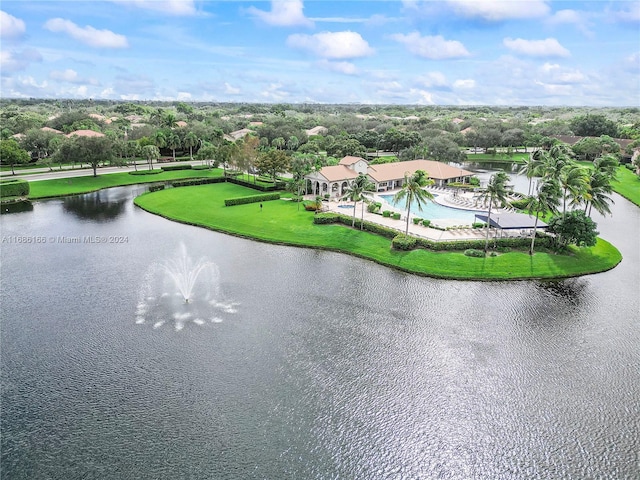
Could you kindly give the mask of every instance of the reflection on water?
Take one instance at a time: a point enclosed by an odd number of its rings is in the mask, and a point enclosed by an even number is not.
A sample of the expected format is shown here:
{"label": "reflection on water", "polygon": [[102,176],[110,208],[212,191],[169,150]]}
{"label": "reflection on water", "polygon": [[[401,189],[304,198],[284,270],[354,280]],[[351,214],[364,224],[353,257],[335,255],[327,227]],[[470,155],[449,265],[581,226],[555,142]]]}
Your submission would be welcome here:
{"label": "reflection on water", "polygon": [[3,204],[1,206],[0,213],[4,214],[17,213],[28,212],[33,210],[33,204],[29,201],[21,201],[23,202],[18,202]]}
{"label": "reflection on water", "polygon": [[[3,235],[74,236],[127,235],[127,244],[61,243],[9,244],[0,249],[2,267],[0,448],[2,478],[198,479],[451,478],[505,479],[520,478],[637,478],[640,429],[640,334],[638,288],[640,210],[617,197],[613,217],[598,218],[598,229],[622,250],[624,261],[610,272],[556,282],[449,282],[403,274],[364,260],[335,253],[262,244],[168,221],[130,206],[136,187],[108,190],[81,198],[38,202],[33,211],[0,217]],[[189,258],[215,263],[207,275],[195,275],[199,262],[186,261],[180,275],[169,275],[166,268],[150,269],[178,256],[175,249],[183,241]],[[135,322],[158,326],[165,320],[174,328],[143,328]]]}
{"label": "reflection on water", "polygon": [[101,222],[113,220],[123,213],[128,198],[120,198],[120,196],[106,190],[101,190],[89,194],[66,197],[63,200],[63,207],[64,211],[72,214],[81,219],[86,219]]}

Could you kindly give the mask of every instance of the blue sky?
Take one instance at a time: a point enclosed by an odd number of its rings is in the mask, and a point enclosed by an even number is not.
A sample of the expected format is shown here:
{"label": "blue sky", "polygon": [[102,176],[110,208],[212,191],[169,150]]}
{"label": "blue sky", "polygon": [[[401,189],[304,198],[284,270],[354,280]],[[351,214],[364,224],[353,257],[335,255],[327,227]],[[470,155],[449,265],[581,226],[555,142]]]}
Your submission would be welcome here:
{"label": "blue sky", "polygon": [[353,103],[374,104],[640,106],[640,1],[464,0],[430,1],[349,1],[299,0],[255,1],[127,0],[93,1],[29,1],[3,0],[0,6],[1,97],[71,98],[296,103]]}

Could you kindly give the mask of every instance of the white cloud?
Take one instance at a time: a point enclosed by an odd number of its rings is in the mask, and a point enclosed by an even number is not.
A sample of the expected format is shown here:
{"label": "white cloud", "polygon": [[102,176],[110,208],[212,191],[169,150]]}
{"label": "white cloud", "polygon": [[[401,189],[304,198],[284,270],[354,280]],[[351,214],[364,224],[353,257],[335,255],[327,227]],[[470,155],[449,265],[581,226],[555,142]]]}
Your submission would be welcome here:
{"label": "white cloud", "polygon": [[572,95],[573,91],[573,86],[569,85],[548,84],[540,81],[536,81],[535,84],[539,86],[543,87],[544,92],[549,95],[562,96],[568,96]]}
{"label": "white cloud", "polygon": [[92,78],[87,79],[80,77],[76,71],[72,69],[67,69],[63,71],[54,70],[49,73],[49,78],[53,80],[70,83],[77,84],[83,84],[98,85],[99,83],[96,79]]}
{"label": "white cloud", "polygon": [[427,88],[440,88],[448,86],[448,84],[445,75],[442,73],[437,71],[433,71],[419,77],[418,83]]}
{"label": "white cloud", "polygon": [[67,34],[73,38],[89,46],[101,48],[124,48],[129,46],[125,36],[114,33],[109,30],[99,30],[87,25],[83,28],[68,20],[60,18],[49,19],[44,25],[44,28],[55,33],[62,32]]}
{"label": "white cloud", "polygon": [[564,10],[560,10],[554,13],[547,21],[548,24],[554,26],[573,25],[580,31],[587,36],[592,37],[593,33],[591,30],[591,24],[589,20],[589,16],[587,13],[575,10],[566,9]]}
{"label": "white cloud", "polygon": [[19,52],[14,52],[4,49],[0,51],[0,69],[3,73],[24,70],[33,62],[42,62],[42,57],[38,51],[29,47]]}
{"label": "white cloud", "polygon": [[506,47],[515,52],[524,55],[536,57],[566,57],[570,56],[570,52],[565,48],[554,38],[548,38],[544,40],[530,40],[506,38],[502,41]]}
{"label": "white cloud", "polygon": [[390,38],[400,43],[404,44],[408,51],[424,58],[439,60],[444,59],[466,57],[470,55],[466,48],[461,42],[453,40],[446,40],[441,36],[426,36],[422,37],[418,32],[413,32],[409,34],[393,34]]}
{"label": "white cloud", "polygon": [[249,14],[269,25],[278,26],[301,26],[310,27],[314,26],[313,22],[305,17],[303,11],[303,2],[300,0],[289,0],[285,1],[279,0],[271,0],[271,11],[266,11],[260,10],[254,7],[250,7],[246,10]]}
{"label": "white cloud", "polygon": [[640,23],[640,3],[633,1],[635,2],[628,2],[628,6],[625,8],[616,12],[615,13],[615,19],[623,23]]}
{"label": "white cloud", "polygon": [[189,101],[193,98],[192,97],[191,93],[187,92],[178,92],[177,96],[177,100],[182,101]]}
{"label": "white cloud", "polygon": [[262,96],[268,99],[276,101],[280,101],[288,97],[289,93],[285,91],[281,90],[283,84],[274,84],[272,83],[264,90],[261,93]]}
{"label": "white cloud", "polygon": [[309,51],[321,57],[329,59],[345,59],[362,57],[372,55],[374,51],[365,40],[361,37],[359,33],[348,31],[341,32],[325,32],[312,35],[298,34],[290,35],[286,42],[287,46]]}
{"label": "white cloud", "polygon": [[323,59],[318,62],[319,67],[325,70],[336,72],[348,75],[355,75],[359,73],[359,72],[356,66],[350,62],[344,62],[346,61],[338,62],[331,61]]}
{"label": "white cloud", "polygon": [[110,0],[117,3],[129,4],[136,7],[176,16],[188,16],[195,15],[197,12],[195,5],[194,0]]}
{"label": "white cloud", "polygon": [[230,95],[238,95],[241,93],[241,89],[233,86],[226,82],[225,81],[224,86],[225,88],[224,93]]}
{"label": "white cloud", "polygon": [[453,88],[456,89],[470,89],[475,88],[476,84],[475,80],[471,79],[458,79],[460,80],[456,80],[453,84]]}
{"label": "white cloud", "polygon": [[425,90],[417,89],[410,89],[409,94],[414,97],[417,97],[416,103],[422,105],[434,105],[435,102],[431,93]]}
{"label": "white cloud", "polygon": [[468,17],[478,17],[488,21],[500,21],[512,19],[521,19],[538,18],[546,16],[549,12],[550,8],[547,2],[543,0],[513,0],[509,1],[503,0],[448,0],[456,13]]}
{"label": "white cloud", "polygon": [[24,21],[13,16],[5,12],[0,10],[0,38],[5,39],[9,39],[21,37],[26,31],[26,27]]}
{"label": "white cloud", "polygon": [[550,82],[558,84],[576,84],[584,82],[586,78],[582,72],[578,70],[564,68],[557,64],[545,63],[540,69],[542,73]]}

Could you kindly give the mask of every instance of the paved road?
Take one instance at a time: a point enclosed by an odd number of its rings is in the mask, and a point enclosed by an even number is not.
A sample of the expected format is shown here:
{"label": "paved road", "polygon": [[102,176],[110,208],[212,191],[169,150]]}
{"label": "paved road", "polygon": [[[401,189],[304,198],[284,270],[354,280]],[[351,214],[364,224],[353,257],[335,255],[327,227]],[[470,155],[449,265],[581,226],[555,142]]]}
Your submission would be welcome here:
{"label": "paved road", "polygon": [[[16,175],[12,177],[11,172],[2,172],[1,178],[19,178],[31,181],[78,177],[85,176],[93,176],[93,168],[73,169],[69,167],[60,170],[55,168],[52,172],[46,167],[43,169],[16,170]],[[124,166],[122,167],[101,167],[97,169],[97,174],[100,175],[111,173],[121,173],[136,170],[131,166]],[[194,165],[200,165],[201,161],[194,160],[185,162],[167,162],[154,165],[154,168],[158,168],[161,166],[176,165],[178,164],[183,165],[187,163]],[[146,164],[139,164],[138,169],[140,170],[148,168]],[[32,173],[34,172],[42,172],[40,173]]]}

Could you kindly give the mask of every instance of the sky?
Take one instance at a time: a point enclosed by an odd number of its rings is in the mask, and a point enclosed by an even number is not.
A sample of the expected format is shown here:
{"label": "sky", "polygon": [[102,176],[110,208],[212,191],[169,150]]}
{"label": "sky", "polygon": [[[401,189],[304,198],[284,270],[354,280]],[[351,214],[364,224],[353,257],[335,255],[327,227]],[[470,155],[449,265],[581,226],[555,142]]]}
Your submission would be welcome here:
{"label": "sky", "polygon": [[238,1],[156,0],[54,1],[2,0],[0,7],[0,97],[5,98],[56,98],[274,103],[330,103],[458,105],[640,106],[640,1],[463,0],[343,1],[308,0]]}

